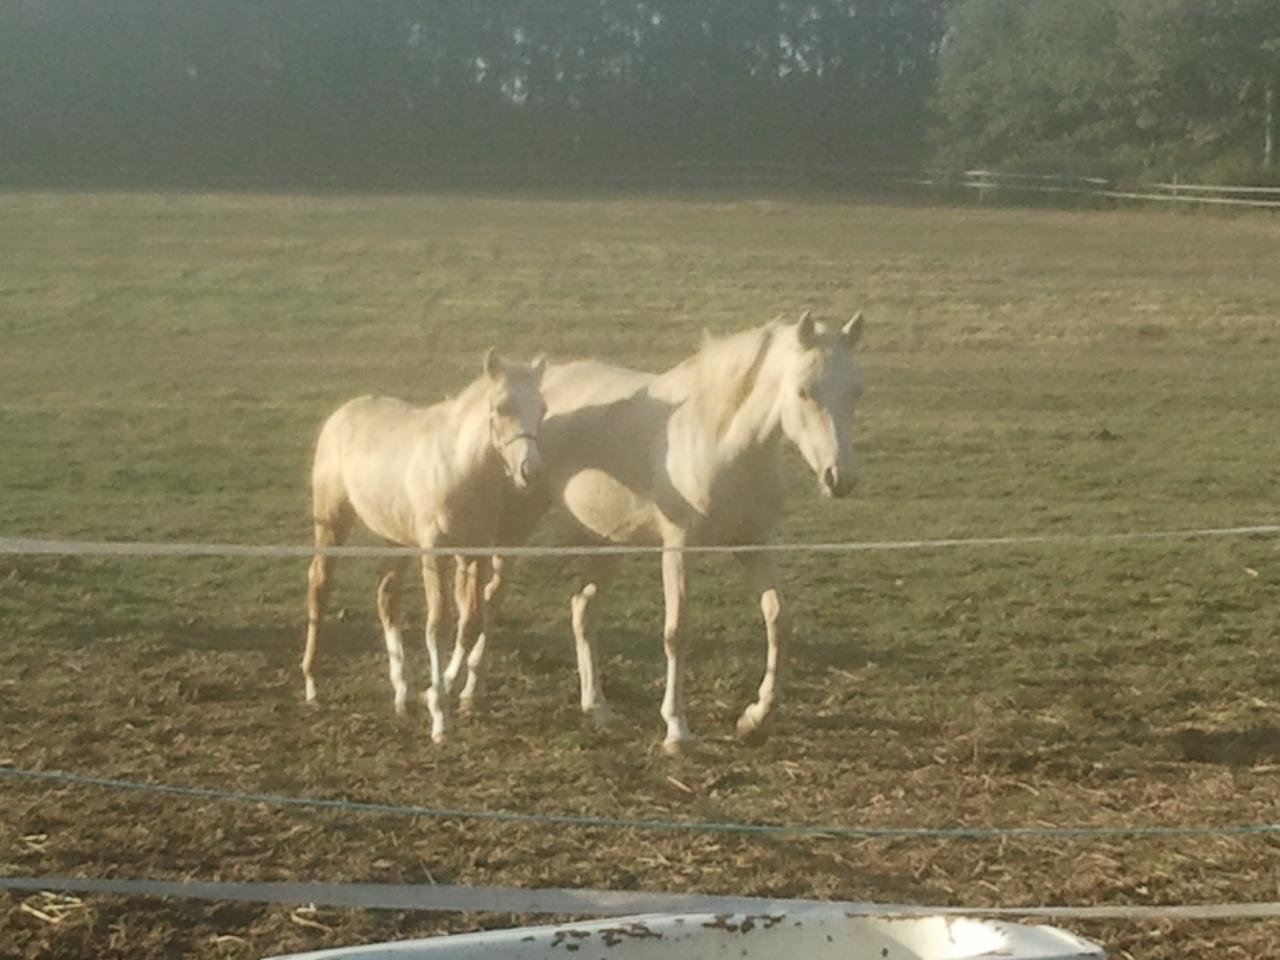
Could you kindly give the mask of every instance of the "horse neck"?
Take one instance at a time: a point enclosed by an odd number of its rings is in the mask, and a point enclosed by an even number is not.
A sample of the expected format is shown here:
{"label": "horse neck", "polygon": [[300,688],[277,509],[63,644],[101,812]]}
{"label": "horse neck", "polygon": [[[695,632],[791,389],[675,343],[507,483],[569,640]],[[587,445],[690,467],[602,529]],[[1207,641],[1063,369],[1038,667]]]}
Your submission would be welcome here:
{"label": "horse neck", "polygon": [[451,452],[452,464],[456,473],[463,477],[472,476],[492,466],[499,458],[493,447],[490,431],[487,386],[480,380],[467,387],[456,397],[448,402],[447,431],[443,437],[444,443],[443,448]]}
{"label": "horse neck", "polygon": [[729,468],[736,464],[749,464],[776,451],[781,430],[777,401],[781,375],[776,359],[776,330],[770,326],[746,332],[708,346],[684,371],[685,381],[682,385],[691,428],[704,432],[709,446],[714,449],[718,468]]}
{"label": "horse neck", "polygon": [[749,463],[757,461],[760,456],[775,456],[778,450],[781,433],[781,420],[777,400],[780,387],[780,374],[766,358],[757,371],[737,408],[724,426],[717,445],[717,451],[723,461]]}

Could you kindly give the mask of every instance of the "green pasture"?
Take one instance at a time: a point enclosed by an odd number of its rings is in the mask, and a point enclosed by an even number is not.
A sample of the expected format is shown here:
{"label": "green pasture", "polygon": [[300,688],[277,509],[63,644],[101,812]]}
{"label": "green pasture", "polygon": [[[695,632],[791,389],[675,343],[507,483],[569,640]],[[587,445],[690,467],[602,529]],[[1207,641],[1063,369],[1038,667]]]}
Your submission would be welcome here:
{"label": "green pasture", "polygon": [[[1280,482],[1280,218],[1157,211],[1087,212],[714,197],[12,193],[0,197],[0,536],[283,544],[308,543],[307,460],[320,421],[347,397],[377,391],[428,404],[472,379],[489,344],[512,356],[596,357],[656,371],[695,350],[703,331],[730,332],[806,308],[831,321],[864,310],[866,390],[859,415],[860,486],[847,501],[824,501],[796,453],[782,540],[793,542],[1105,533],[1275,523]],[[672,762],[657,756],[662,671],[660,589],[653,559],[628,561],[603,610],[603,667],[620,729],[602,740],[579,719],[566,601],[576,565],[563,559],[522,562],[491,651],[490,708],[439,752],[420,728],[393,722],[368,561],[342,563],[331,657],[321,660],[322,710],[306,714],[297,667],[304,627],[305,561],[0,558],[0,729],[13,733],[0,761],[186,783],[475,807],[813,823],[1250,822],[1271,817],[1280,752],[1280,558],[1275,537],[786,556],[784,585],[797,630],[771,740],[750,748],[727,739],[763,668],[763,630],[731,560],[695,562],[689,719],[705,746]],[[1056,885],[1033,856],[975,884],[972,853],[915,866],[890,882],[892,857],[879,849],[873,881],[828,859],[801,869],[730,870],[712,850],[644,869],[553,858],[546,869],[458,866],[450,876],[475,882],[587,884],[923,900],[1140,900],[1123,878],[1165,871],[1171,899],[1267,897],[1262,845],[1213,846],[1200,873],[1178,871],[1152,846],[1123,858],[1112,887],[1058,849],[1090,879]],[[0,860],[36,873],[120,864],[118,845],[86,841],[40,856],[17,846],[18,817]],[[323,863],[283,853],[257,879],[322,872]],[[153,871],[194,869],[179,846],[145,861]],[[182,744],[157,751],[147,724],[180,724]],[[0,806],[29,811],[35,794],[0,782]],[[537,540],[557,541],[554,518]]]}
{"label": "green pasture", "polygon": [[[730,331],[808,307],[832,319],[862,308],[871,324],[862,357],[869,381],[860,420],[861,488],[844,504],[819,500],[797,457],[783,540],[870,540],[1170,529],[1275,520],[1280,291],[1275,272],[1280,226],[1274,219],[663,199],[569,201],[496,198],[16,194],[0,200],[4,229],[0,254],[0,399],[5,455],[0,462],[0,532],[12,536],[303,544],[309,536],[305,481],[310,444],[323,417],[349,395],[382,391],[429,403],[471,379],[488,344],[514,355],[595,356],[657,370],[695,349],[703,330]],[[1050,648],[1073,657],[1104,650],[1138,669],[1133,648],[1168,630],[1152,667],[1165,673],[1176,650],[1198,659],[1231,646],[1230,660],[1265,653],[1274,628],[1265,614],[1273,543],[1225,542],[790,558],[785,567],[802,640],[856,658],[888,642],[915,647],[960,684],[994,679],[961,654],[977,642],[1007,669],[1039,670]],[[202,561],[62,563],[76,572],[38,590],[22,589],[23,571],[48,565],[7,561],[19,584],[2,595],[10,616],[58,636],[75,601],[78,630],[125,617],[141,629],[161,630],[178,615],[225,628],[278,625],[287,644],[300,609],[299,564]],[[710,561],[711,576],[698,582],[701,655],[756,658],[756,637],[721,645],[749,626],[732,619],[739,600],[733,569]],[[562,611],[550,564],[531,563],[511,612],[512,631],[550,623]],[[643,575],[625,578],[615,604],[631,623],[657,622],[656,596]],[[368,606],[363,582],[348,604]]]}

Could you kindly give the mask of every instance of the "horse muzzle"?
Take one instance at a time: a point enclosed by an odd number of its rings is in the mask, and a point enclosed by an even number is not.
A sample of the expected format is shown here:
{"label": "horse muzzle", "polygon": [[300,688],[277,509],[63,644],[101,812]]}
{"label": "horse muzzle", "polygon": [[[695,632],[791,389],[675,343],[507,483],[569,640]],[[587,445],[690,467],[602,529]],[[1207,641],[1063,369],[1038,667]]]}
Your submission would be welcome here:
{"label": "horse muzzle", "polygon": [[853,472],[841,470],[835,466],[829,466],[822,469],[819,474],[819,481],[822,494],[827,497],[840,498],[848,494],[854,486]]}
{"label": "horse muzzle", "polygon": [[530,439],[519,452],[520,456],[510,465],[508,471],[513,482],[518,490],[527,490],[539,480],[543,472],[543,463],[536,444]]}

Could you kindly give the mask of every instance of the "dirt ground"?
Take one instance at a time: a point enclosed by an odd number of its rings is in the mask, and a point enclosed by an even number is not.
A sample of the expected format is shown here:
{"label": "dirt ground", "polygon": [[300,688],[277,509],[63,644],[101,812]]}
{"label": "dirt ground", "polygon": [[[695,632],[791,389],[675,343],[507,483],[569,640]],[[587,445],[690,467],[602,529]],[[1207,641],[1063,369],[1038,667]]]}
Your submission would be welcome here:
{"label": "dirt ground", "polygon": [[[891,825],[1272,823],[1280,736],[1266,725],[1231,737],[1187,730],[1163,739],[1149,735],[1134,753],[1075,757],[994,717],[975,723],[864,712],[840,690],[846,680],[830,669],[799,669],[796,699],[820,706],[814,720],[785,709],[767,743],[749,748],[723,736],[733,711],[701,700],[708,736],[692,754],[671,761],[655,750],[652,681],[626,682],[627,662],[611,662],[622,720],[616,733],[596,734],[572,713],[569,659],[519,644],[496,663],[487,713],[466,722],[453,743],[434,749],[418,717],[397,721],[386,707],[379,654],[347,630],[333,650],[333,694],[319,711],[300,704],[292,656],[246,638],[189,637],[182,648],[139,657],[128,649],[65,649],[66,694],[32,702],[26,681],[43,670],[31,651],[6,652],[0,714],[6,733],[4,762],[25,768],[112,771],[115,776],[214,788],[454,808],[784,823]],[[537,826],[293,809],[0,779],[0,848],[8,874],[90,874],[95,876],[593,887],[945,904],[1168,904],[1276,898],[1278,838],[977,840],[789,838]],[[87,896],[77,900],[10,894],[0,896],[0,955],[17,957],[246,958],[278,952],[532,922],[529,917],[378,912]],[[1267,922],[1076,922],[1065,925],[1104,944],[1113,957],[1266,956],[1280,950],[1280,929]],[[542,697],[520,681],[560,673]]]}

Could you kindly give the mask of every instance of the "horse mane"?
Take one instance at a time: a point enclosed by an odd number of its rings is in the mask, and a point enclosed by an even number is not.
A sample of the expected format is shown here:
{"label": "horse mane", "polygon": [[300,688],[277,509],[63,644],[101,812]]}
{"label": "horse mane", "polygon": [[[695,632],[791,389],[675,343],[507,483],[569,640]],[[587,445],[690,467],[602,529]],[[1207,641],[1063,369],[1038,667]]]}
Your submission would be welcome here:
{"label": "horse mane", "polygon": [[677,377],[683,399],[718,438],[724,433],[754,386],[756,377],[778,330],[778,323],[774,321],[759,327],[721,337],[715,337],[704,333],[704,341],[698,352],[681,363],[671,373]]}
{"label": "horse mane", "polygon": [[479,403],[480,398],[486,394],[489,384],[486,376],[482,375],[467,384],[455,393],[446,396],[443,401],[452,405],[455,411],[462,412],[469,410],[471,406]]}

